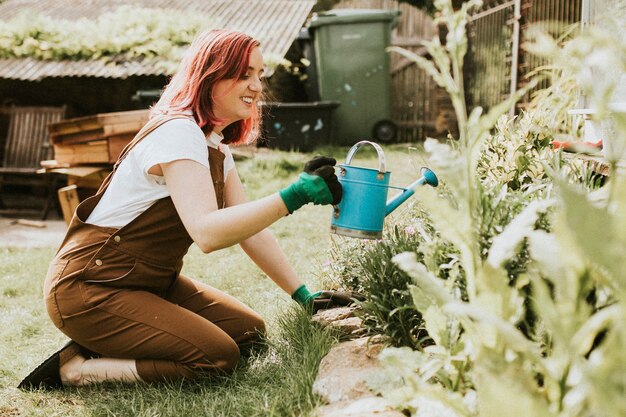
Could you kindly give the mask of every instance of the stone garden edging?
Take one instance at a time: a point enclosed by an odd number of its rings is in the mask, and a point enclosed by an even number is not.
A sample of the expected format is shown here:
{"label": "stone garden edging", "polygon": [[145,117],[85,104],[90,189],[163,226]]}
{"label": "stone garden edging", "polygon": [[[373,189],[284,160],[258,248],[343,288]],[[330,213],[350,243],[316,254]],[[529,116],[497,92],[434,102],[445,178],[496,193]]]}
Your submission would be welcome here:
{"label": "stone garden edging", "polygon": [[366,384],[367,379],[372,375],[383,370],[378,360],[378,355],[385,346],[383,337],[379,335],[371,337],[363,335],[364,330],[361,325],[361,319],[354,316],[355,307],[343,307],[326,310],[321,310],[311,320],[323,326],[329,326],[340,330],[349,340],[341,342],[334,346],[322,360],[320,364],[318,374],[313,385],[313,393],[320,396],[326,404],[315,409],[311,414],[318,417],[404,417],[403,413],[392,408],[388,401],[371,391]]}

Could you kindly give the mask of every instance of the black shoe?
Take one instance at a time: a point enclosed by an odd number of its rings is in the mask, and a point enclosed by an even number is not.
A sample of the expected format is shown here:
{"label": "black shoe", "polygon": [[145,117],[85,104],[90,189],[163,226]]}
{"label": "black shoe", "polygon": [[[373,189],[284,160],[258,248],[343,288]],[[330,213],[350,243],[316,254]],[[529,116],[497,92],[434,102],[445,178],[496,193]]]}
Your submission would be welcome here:
{"label": "black shoe", "polygon": [[59,389],[63,387],[59,371],[61,366],[68,362],[72,358],[81,353],[81,346],[72,341],[70,341],[62,348],[48,358],[27,376],[18,386],[19,389],[25,390],[48,389],[46,390]]}

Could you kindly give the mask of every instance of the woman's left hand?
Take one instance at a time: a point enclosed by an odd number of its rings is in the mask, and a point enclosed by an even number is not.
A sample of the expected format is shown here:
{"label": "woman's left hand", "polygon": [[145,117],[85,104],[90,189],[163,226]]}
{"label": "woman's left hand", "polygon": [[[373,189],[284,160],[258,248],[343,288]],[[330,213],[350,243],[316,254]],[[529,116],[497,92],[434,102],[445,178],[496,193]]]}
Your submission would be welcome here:
{"label": "woman's left hand", "polygon": [[323,309],[329,309],[331,308],[348,306],[353,304],[357,301],[363,301],[365,296],[354,292],[348,292],[329,290],[319,291],[317,296],[313,298],[313,314]]}
{"label": "woman's left hand", "polygon": [[300,304],[306,307],[312,307],[313,313],[315,313],[319,310],[352,305],[357,301],[362,301],[366,298],[357,292],[350,292],[330,290],[326,290],[310,293],[308,289],[304,284],[293,293],[292,298]]}

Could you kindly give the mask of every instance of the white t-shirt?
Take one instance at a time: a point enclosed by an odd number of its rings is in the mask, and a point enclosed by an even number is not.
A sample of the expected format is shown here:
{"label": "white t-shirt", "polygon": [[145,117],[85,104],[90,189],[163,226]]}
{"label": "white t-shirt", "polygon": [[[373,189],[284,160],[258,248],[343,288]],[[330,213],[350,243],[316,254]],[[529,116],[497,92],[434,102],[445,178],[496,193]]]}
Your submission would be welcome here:
{"label": "white t-shirt", "polygon": [[208,146],[219,150],[225,154],[224,167],[224,181],[229,171],[234,168],[234,161],[228,146],[219,142],[224,138],[213,131],[208,138],[193,120],[180,118],[168,121],[161,125],[139,142],[119,165],[107,189],[101,199],[86,221],[97,226],[119,228],[125,226],[159,200],[170,195],[163,176],[149,174],[148,170],[155,165],[183,159],[193,160],[210,170],[208,159]]}

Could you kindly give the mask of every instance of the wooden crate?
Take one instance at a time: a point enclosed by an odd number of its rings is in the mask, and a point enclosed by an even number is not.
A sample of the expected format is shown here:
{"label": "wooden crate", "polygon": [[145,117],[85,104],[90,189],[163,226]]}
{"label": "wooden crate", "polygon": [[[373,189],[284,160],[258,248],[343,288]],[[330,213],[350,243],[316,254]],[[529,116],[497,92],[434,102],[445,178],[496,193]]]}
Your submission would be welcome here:
{"label": "wooden crate", "polygon": [[110,136],[108,139],[109,163],[113,164],[116,162],[125,146],[134,138],[135,134],[120,134],[122,135]]}
{"label": "wooden crate", "polygon": [[112,136],[125,135],[135,135],[148,120],[149,116],[149,110],[137,110],[124,112],[106,113],[99,114],[77,118],[67,119],[61,122],[49,125],[49,129],[50,139],[53,144],[64,143],[81,143],[101,139]]}
{"label": "wooden crate", "polygon": [[73,144],[54,145],[54,157],[58,164],[67,164],[71,166],[79,164],[90,164],[109,163],[109,155],[108,142],[105,140],[98,140],[85,143]]}
{"label": "wooden crate", "polygon": [[116,162],[123,148],[129,143],[148,120],[149,110],[97,114],[90,116],[64,120],[63,122],[55,123],[49,126],[50,139],[54,149],[54,159],[59,166],[74,166],[94,164],[112,164]]}
{"label": "wooden crate", "polygon": [[74,166],[84,164],[114,164],[117,160],[124,147],[133,139],[134,135],[117,135],[101,140],[87,142],[74,144],[53,144],[56,163],[59,165]]}
{"label": "wooden crate", "polygon": [[76,185],[69,185],[58,190],[58,196],[61,208],[65,222],[69,225],[75,211],[80,202]]}

